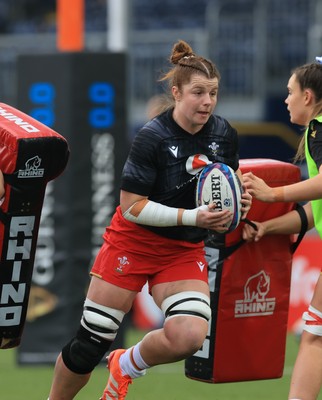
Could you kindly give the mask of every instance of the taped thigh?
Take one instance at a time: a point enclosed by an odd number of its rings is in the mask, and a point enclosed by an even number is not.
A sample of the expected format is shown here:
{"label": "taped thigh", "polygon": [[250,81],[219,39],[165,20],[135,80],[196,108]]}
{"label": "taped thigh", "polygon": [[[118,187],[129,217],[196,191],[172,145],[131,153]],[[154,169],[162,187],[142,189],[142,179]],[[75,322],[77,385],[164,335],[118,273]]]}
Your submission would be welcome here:
{"label": "taped thigh", "polygon": [[320,336],[322,336],[322,312],[316,309],[311,305],[309,305],[308,311],[304,312],[302,317],[305,322],[304,328],[303,329],[308,332],[315,335]]}
{"label": "taped thigh", "polygon": [[200,292],[194,291],[185,291],[168,297],[161,303],[161,308],[165,316],[166,320],[174,317],[181,316],[190,316],[202,318],[209,322],[210,316],[211,318],[210,300],[208,296]]}
{"label": "taped thigh", "polygon": [[112,341],[115,339],[117,332],[125,314],[124,312],[116,309],[100,305],[86,298],[84,305],[83,315],[81,321],[81,325],[88,331],[106,340]]}

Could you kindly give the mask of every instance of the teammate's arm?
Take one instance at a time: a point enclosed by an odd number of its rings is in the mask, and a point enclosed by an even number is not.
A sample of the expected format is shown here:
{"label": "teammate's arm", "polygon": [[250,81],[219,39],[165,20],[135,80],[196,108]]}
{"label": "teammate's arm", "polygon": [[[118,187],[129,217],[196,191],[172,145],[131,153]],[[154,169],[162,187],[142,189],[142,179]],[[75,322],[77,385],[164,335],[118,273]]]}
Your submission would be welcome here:
{"label": "teammate's arm", "polygon": [[319,169],[319,174],[314,177],[292,184],[284,186],[274,187],[274,188],[267,185],[264,180],[258,177],[251,172],[248,172],[243,175],[245,185],[250,193],[259,200],[266,202],[273,202],[284,201],[282,202],[294,201],[298,202],[319,199],[322,197],[322,165]]}
{"label": "teammate's arm", "polygon": [[[253,221],[256,225],[258,229],[256,232],[250,225],[246,224],[243,228],[242,236],[244,240],[251,241],[259,241],[264,235],[271,234],[295,234],[300,232],[302,224],[301,220],[300,215],[295,209],[283,215],[263,222],[259,222]],[[312,214],[311,202],[304,204],[303,209],[306,215],[308,224],[308,231],[314,227],[313,212]]]}

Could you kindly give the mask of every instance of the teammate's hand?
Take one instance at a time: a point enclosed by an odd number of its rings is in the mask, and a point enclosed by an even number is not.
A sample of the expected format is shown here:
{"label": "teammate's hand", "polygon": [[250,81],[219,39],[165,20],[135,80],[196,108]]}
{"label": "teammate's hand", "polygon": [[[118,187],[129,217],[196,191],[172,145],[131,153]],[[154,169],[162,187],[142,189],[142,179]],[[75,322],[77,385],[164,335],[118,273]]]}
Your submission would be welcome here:
{"label": "teammate's hand", "polygon": [[265,234],[265,227],[263,223],[252,221],[257,227],[256,231],[252,226],[248,224],[244,224],[244,226],[242,232],[242,238],[248,242],[252,242],[253,241],[258,242]]}
{"label": "teammate's hand", "polygon": [[228,228],[233,218],[233,214],[229,210],[217,211],[215,204],[209,204],[207,210],[201,209],[198,211],[197,218],[197,226],[203,228],[213,230],[219,233],[224,233],[228,231]]}
{"label": "teammate's hand", "polygon": [[274,196],[273,189],[266,184],[263,179],[260,178],[255,175],[251,172],[246,172],[248,173],[243,174],[243,182],[245,187],[251,195],[255,197],[256,199],[267,202],[274,202]]}
{"label": "teammate's hand", "polygon": [[241,214],[241,219],[247,218],[246,217],[251,207],[252,203],[252,197],[245,186],[244,184],[243,186],[243,192],[241,202],[242,205],[241,210],[242,216]]}

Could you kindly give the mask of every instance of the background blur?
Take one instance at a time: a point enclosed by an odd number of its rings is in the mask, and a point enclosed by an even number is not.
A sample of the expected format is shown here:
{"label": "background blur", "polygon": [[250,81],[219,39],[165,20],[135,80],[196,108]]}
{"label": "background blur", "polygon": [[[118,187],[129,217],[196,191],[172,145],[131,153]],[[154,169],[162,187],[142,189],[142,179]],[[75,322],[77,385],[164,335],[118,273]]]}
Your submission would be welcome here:
{"label": "background blur", "polygon": [[[85,0],[85,32],[83,53],[87,55],[120,53],[126,57],[125,95],[121,98],[123,106],[118,117],[124,120],[124,132],[118,132],[124,141],[113,156],[118,159],[124,158],[135,132],[147,119],[147,104],[152,97],[163,92],[164,88],[158,82],[158,78],[169,66],[168,61],[172,46],[179,38],[190,43],[195,52],[211,59],[217,64],[222,76],[217,113],[228,119],[240,134],[240,158],[264,157],[291,162],[302,129],[291,125],[284,101],[287,95],[286,87],[292,68],[304,63],[314,61],[315,56],[322,55],[322,0],[118,0],[124,9],[120,19],[113,21],[111,1],[105,0]],[[29,315],[19,360],[23,363],[52,362],[70,334],[66,326],[77,327],[93,253],[91,248],[83,259],[85,248],[69,260],[56,243],[57,262],[50,276],[43,274],[43,279],[35,276]],[[44,58],[59,54],[57,47],[57,17],[55,0],[0,0],[0,101],[20,108],[18,81],[25,79],[32,69],[33,55],[36,69],[37,56]],[[75,173],[69,169],[58,181],[58,191],[50,184],[43,212],[47,225],[40,229],[40,243],[45,234],[47,240],[55,241],[55,220],[50,218],[56,209],[67,205],[60,203],[67,191],[69,210],[74,210],[73,218],[67,218],[62,222],[68,230],[75,220],[82,220],[81,228],[92,233],[93,221],[102,220],[96,227],[95,238],[100,238],[111,214],[110,210],[100,218],[98,208],[94,217],[82,215],[82,207],[89,209],[98,196],[98,192],[85,204],[78,206],[87,188],[93,189],[90,173],[84,175],[75,167]],[[314,232],[304,240],[294,259],[292,281],[290,331],[301,332],[300,315],[310,300],[322,262],[317,239]],[[114,48],[112,26],[113,22],[125,33],[125,39],[119,49]],[[75,275],[68,277],[68,287],[64,275],[69,263],[82,270],[82,280],[75,280]],[[152,313],[140,327],[147,328],[159,323],[159,317],[151,305]],[[97,151],[103,148],[99,139],[104,138],[106,146],[111,148],[110,136],[96,129]],[[82,143],[71,139],[72,154],[76,154]],[[56,82],[64,79],[64,69],[56,69],[55,74]],[[92,128],[82,123],[83,135],[92,135]],[[53,322],[55,313],[61,317],[63,308],[67,314],[65,319]],[[57,288],[69,293],[69,297],[57,296]],[[67,309],[74,301],[77,292],[76,307],[68,314]],[[101,175],[109,166],[96,165]],[[64,116],[69,130],[68,119],[73,118],[66,112]],[[95,163],[93,155],[88,155],[92,168]],[[78,182],[78,192],[69,192]],[[44,264],[41,271],[48,272],[49,268]],[[64,130],[58,132],[67,136],[71,133]],[[304,178],[306,174],[305,165],[301,165]],[[100,205],[104,204],[105,198],[100,196]],[[22,60],[28,61],[26,71]],[[72,87],[77,99],[77,87]],[[113,186],[118,187],[117,175]],[[64,258],[65,266],[58,265]],[[99,188],[106,183],[98,181]],[[80,229],[78,238],[83,237]],[[37,254],[43,254],[41,247]],[[96,240],[95,249],[100,244]],[[48,263],[48,252],[45,256]]]}
{"label": "background blur", "polygon": [[[320,23],[322,15],[322,5],[320,0],[189,0],[189,2],[182,0],[133,0],[122,2],[128,7],[126,20],[118,23],[125,23],[128,34],[126,51],[129,56],[129,94],[128,99],[130,107],[129,131],[146,119],[145,108],[148,99],[162,90],[156,82],[162,71],[168,67],[167,60],[170,54],[172,44],[180,38],[187,40],[196,52],[210,58],[216,62],[222,74],[218,112],[230,120],[251,121],[282,121],[288,123],[288,117],[282,100],[286,97],[286,86],[290,71],[295,66],[314,59],[321,51],[322,28]],[[0,89],[2,101],[12,104],[16,104],[16,56],[20,53],[39,53],[56,52],[56,0],[18,0],[11,2],[0,0]],[[108,0],[85,0],[85,51],[108,51],[109,17]]]}

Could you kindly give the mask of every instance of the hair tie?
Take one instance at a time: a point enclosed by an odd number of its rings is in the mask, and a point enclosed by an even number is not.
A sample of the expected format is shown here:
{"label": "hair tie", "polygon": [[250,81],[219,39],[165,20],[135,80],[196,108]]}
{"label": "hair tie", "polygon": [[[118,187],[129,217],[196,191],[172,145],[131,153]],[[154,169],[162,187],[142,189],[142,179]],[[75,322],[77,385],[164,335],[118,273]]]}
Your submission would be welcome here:
{"label": "hair tie", "polygon": [[322,57],[315,57],[315,60],[320,64],[322,64]]}

